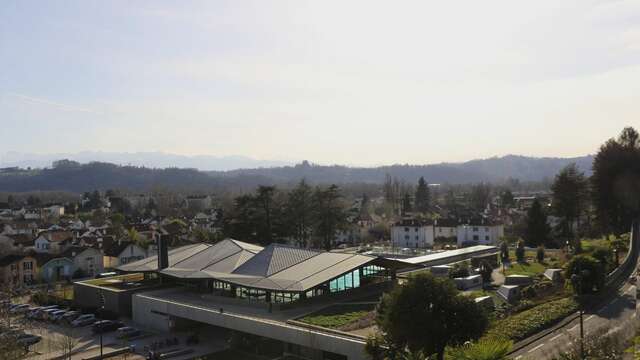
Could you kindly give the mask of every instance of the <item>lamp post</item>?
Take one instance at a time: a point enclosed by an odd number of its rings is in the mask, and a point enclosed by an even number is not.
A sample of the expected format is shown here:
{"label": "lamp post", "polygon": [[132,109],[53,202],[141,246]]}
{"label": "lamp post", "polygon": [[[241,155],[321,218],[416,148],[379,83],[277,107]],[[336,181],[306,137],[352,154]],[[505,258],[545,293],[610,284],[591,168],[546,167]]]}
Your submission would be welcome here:
{"label": "lamp post", "polygon": [[584,346],[584,325],[583,318],[584,310],[583,297],[584,293],[583,284],[583,279],[588,277],[590,273],[588,270],[581,270],[578,262],[578,271],[571,276],[571,280],[577,300],[579,307],[580,331],[580,356],[582,360],[586,359],[585,355]]}

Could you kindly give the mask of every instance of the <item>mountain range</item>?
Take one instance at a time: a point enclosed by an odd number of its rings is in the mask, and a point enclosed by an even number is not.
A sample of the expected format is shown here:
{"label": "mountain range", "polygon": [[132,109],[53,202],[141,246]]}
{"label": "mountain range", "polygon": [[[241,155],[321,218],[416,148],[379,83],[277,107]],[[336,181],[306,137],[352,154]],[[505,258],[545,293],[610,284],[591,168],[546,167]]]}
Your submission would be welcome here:
{"label": "mountain range", "polygon": [[213,170],[222,171],[244,168],[270,167],[292,165],[294,161],[260,160],[244,156],[218,156],[202,155],[190,156],[158,152],[115,152],[85,151],[76,153],[40,154],[34,153],[8,152],[0,156],[0,167],[41,168],[51,167],[53,161],[66,159],[82,163],[97,162],[103,162],[121,165],[141,166],[153,168],[168,168],[172,167],[185,168],[192,168],[207,171]]}
{"label": "mountain range", "polygon": [[293,165],[239,169],[223,171],[201,171],[189,166],[163,168],[157,167],[122,165],[100,162],[52,168],[23,170],[7,169],[0,171],[0,191],[61,191],[82,192],[97,189],[120,189],[134,191],[148,191],[155,188],[164,188],[185,191],[207,191],[246,190],[262,184],[292,184],[303,178],[313,184],[326,184],[383,183],[387,174],[409,183],[416,183],[418,178],[422,176],[430,183],[467,184],[481,182],[503,183],[511,179],[517,179],[523,182],[550,180],[566,165],[574,162],[587,176],[591,174],[592,155],[570,158],[540,158],[512,155],[507,156],[475,160],[462,163],[444,163],[428,165],[396,165],[373,167],[352,167],[336,165],[328,166],[311,164],[307,161]]}

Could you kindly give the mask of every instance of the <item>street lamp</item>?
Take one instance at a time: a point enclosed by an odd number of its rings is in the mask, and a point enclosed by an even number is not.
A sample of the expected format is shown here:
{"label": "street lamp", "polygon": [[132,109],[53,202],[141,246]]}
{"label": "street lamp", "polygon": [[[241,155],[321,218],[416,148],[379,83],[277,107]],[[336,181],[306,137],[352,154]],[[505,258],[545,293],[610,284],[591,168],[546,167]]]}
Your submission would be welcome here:
{"label": "street lamp", "polygon": [[579,266],[577,273],[575,273],[571,276],[571,280],[576,297],[579,308],[580,330],[580,356],[582,360],[586,359],[584,349],[584,325],[583,318],[584,310],[583,297],[584,293],[583,284],[583,279],[588,278],[590,273],[588,270],[580,270]]}

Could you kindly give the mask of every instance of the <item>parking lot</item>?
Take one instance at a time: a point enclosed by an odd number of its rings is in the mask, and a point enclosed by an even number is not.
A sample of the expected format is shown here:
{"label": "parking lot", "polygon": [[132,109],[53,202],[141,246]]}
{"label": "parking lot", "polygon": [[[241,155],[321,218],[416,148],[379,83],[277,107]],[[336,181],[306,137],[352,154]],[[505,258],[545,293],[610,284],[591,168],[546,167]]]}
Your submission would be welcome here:
{"label": "parking lot", "polygon": [[[93,332],[91,320],[82,326],[71,326],[67,321],[59,322],[44,319],[40,316],[26,315],[30,312],[11,313],[11,325],[26,333],[41,337],[40,341],[30,346],[27,358],[36,360],[55,359],[71,352],[71,359],[87,359],[100,354],[100,335]],[[170,357],[174,359],[188,359],[197,356],[204,356],[225,349],[227,345],[226,338],[214,329],[202,329],[198,336],[200,341],[196,344],[191,343],[187,345],[187,339],[194,334],[190,332],[180,332],[169,334],[163,334],[137,329],[135,336],[128,338],[121,338],[117,336],[120,331],[109,330],[102,335],[102,350],[105,355],[118,350],[129,349],[133,352],[112,357],[112,359],[144,359],[150,350],[164,353],[174,351],[190,351],[186,354]],[[129,319],[121,320],[122,324],[117,325],[135,327]]]}

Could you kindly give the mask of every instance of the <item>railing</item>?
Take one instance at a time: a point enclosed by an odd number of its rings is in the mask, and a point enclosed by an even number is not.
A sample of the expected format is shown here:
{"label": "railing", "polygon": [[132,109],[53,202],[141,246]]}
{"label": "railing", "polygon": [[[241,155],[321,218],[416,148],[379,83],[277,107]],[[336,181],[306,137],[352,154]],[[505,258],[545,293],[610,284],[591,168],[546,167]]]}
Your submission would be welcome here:
{"label": "railing", "polygon": [[637,264],[640,253],[640,221],[635,221],[632,225],[629,247],[627,254],[621,265],[607,275],[605,282],[605,287],[609,288],[609,289],[618,287],[621,281],[624,281],[633,271]]}

